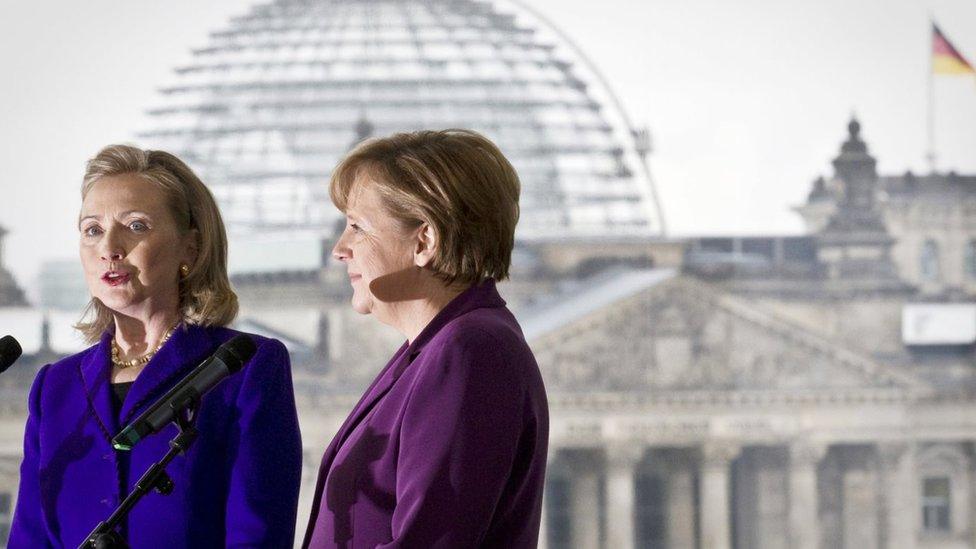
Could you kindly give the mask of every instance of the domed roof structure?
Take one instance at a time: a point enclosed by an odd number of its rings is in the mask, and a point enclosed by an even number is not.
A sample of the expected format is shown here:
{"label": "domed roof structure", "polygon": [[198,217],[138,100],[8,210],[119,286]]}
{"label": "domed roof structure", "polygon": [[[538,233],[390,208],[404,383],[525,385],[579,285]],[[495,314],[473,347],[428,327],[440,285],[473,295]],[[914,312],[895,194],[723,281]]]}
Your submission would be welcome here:
{"label": "domed roof structure", "polygon": [[520,240],[660,235],[661,226],[649,178],[641,166],[624,113],[606,105],[613,92],[584,75],[589,68],[557,31],[542,20],[524,25],[522,19],[534,17],[529,10],[513,3],[510,14],[499,11],[489,2],[470,0],[279,0],[254,6],[247,15],[233,18],[225,29],[211,33],[209,45],[194,51],[191,63],[176,69],[176,82],[162,89],[161,105],[149,111],[151,126],[139,136],[146,145],[166,149],[187,160],[216,194],[232,233],[309,232],[331,235],[339,216],[327,198],[329,171],[354,144],[365,137],[425,128],[472,128],[493,139],[516,166],[522,180]]}

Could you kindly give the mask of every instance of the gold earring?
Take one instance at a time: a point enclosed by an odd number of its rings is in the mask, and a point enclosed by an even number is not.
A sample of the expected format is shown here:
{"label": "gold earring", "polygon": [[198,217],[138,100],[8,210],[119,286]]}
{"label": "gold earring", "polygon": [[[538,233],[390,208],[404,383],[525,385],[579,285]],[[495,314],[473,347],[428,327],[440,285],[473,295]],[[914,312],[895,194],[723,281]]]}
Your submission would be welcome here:
{"label": "gold earring", "polygon": [[180,264],[179,271],[181,278],[185,278],[189,275],[190,271],[190,266],[184,263],[184,264]]}

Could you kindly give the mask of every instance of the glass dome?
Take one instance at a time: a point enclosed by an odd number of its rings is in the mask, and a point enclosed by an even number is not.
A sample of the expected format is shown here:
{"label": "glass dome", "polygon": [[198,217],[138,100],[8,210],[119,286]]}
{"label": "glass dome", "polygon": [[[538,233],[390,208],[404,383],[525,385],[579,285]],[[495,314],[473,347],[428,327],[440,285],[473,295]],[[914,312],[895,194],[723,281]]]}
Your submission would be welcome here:
{"label": "glass dome", "polygon": [[490,3],[470,0],[281,0],[256,6],[211,35],[208,46],[194,50],[191,63],[176,69],[174,82],[161,89],[160,103],[149,112],[150,125],[138,136],[146,145],[171,151],[188,161],[216,194],[232,234],[333,234],[339,215],[327,198],[329,171],[355,143],[367,136],[427,128],[471,127],[495,141],[516,167],[522,180],[521,215],[517,237],[522,241],[617,236],[652,236],[660,233],[649,182],[639,169],[630,132],[594,93],[600,86],[584,77],[585,65],[556,34],[546,39],[545,21],[523,22],[531,14],[514,3],[506,14]]}

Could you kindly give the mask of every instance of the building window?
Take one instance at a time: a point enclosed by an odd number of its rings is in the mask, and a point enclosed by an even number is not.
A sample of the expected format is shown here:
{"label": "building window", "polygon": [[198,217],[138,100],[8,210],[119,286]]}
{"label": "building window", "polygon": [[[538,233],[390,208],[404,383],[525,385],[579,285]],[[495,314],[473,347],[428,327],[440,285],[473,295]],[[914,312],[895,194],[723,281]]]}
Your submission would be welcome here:
{"label": "building window", "polygon": [[569,479],[552,476],[546,482],[545,504],[546,508],[546,524],[542,525],[540,535],[547,536],[548,546],[555,549],[560,548],[570,548],[572,544],[571,535],[571,485]]}
{"label": "building window", "polygon": [[667,523],[666,506],[666,488],[665,479],[658,475],[652,476],[638,475],[636,479],[635,494],[636,503],[635,516],[636,541],[638,547],[664,547],[667,543],[666,527]]}
{"label": "building window", "polygon": [[926,240],[922,247],[920,261],[920,266],[921,278],[926,281],[937,281],[940,275],[939,262],[939,253],[938,244],[933,240]]}
{"label": "building window", "polygon": [[967,278],[971,280],[976,280],[976,240],[970,240],[967,244],[965,252],[965,273]]}
{"label": "building window", "polygon": [[939,477],[925,477],[923,483],[922,511],[923,517],[923,530],[931,532],[946,532],[950,530],[950,482],[948,477],[941,476]]}
{"label": "building window", "polygon": [[4,546],[9,536],[11,521],[12,507],[11,503],[12,499],[11,493],[7,492],[0,492],[0,546]]}

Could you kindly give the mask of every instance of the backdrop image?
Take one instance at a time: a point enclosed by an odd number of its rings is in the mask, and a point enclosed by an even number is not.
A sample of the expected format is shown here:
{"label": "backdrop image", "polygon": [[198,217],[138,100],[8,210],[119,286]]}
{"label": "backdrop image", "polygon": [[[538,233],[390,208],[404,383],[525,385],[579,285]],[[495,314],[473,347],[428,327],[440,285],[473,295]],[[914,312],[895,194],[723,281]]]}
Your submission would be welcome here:
{"label": "backdrop image", "polygon": [[279,339],[289,351],[303,441],[303,468],[297,532],[305,532],[322,453],[369,382],[402,342],[398,333],[352,311],[346,267],[330,255],[346,221],[328,198],[329,173],[362,140],[418,129],[471,128],[492,139],[516,168],[522,184],[511,279],[498,284],[538,361],[548,393],[552,421],[540,548],[976,548],[976,16],[976,5],[962,0],[765,1],[347,0],[236,0],[219,3],[98,0],[85,3],[0,4],[0,158],[5,167],[0,202],[0,336],[11,334],[24,346],[24,356],[0,378],[0,546],[7,537],[19,484],[28,389],[39,367],[87,347],[75,328],[89,299],[78,255],[80,189],[86,161],[108,143],[169,151],[187,162],[216,197],[228,230],[230,278],[242,304],[233,328]]}

